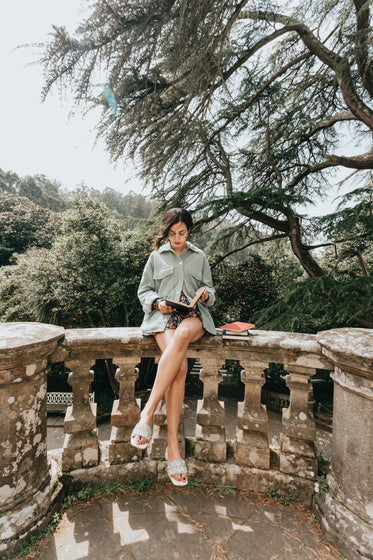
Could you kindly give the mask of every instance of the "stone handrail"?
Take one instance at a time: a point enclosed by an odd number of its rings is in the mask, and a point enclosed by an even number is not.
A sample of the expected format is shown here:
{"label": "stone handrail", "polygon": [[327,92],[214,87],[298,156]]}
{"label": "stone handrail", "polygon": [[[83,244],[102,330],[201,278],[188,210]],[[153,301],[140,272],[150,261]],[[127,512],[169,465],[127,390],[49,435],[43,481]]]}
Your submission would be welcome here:
{"label": "stone handrail", "polygon": [[[195,436],[185,442],[182,420],[180,427],[180,446],[186,456],[189,477],[238,486],[242,489],[264,492],[271,485],[286,495],[296,491],[302,500],[309,503],[313,494],[317,471],[315,448],[316,428],[310,404],[312,392],[310,380],[318,368],[332,371],[335,389],[332,469],[329,478],[330,493],[317,500],[316,507],[325,529],[342,551],[346,550],[351,558],[373,558],[369,551],[373,549],[373,476],[371,467],[373,443],[373,331],[361,329],[337,329],[316,335],[254,330],[247,339],[225,336],[205,337],[190,346],[187,357],[198,358],[202,368],[203,396],[197,406]],[[2,405],[0,412],[8,424],[10,437],[2,444],[7,453],[0,456],[1,475],[0,498],[0,535],[9,547],[25,530],[16,527],[12,515],[22,513],[24,505],[41,499],[38,495],[43,487],[45,503],[51,500],[50,479],[45,446],[46,424],[45,393],[48,364],[63,361],[71,371],[68,381],[73,389],[73,405],[66,410],[65,435],[61,464],[67,483],[90,484],[105,480],[126,480],[146,475],[159,480],[165,479],[166,414],[162,402],[154,417],[154,436],[145,456],[130,445],[130,434],[140,415],[140,403],[135,397],[135,384],[138,374],[137,366],[143,357],[159,357],[159,350],[152,338],[143,338],[137,328],[76,329],[70,330],[34,323],[0,324],[0,392]],[[97,359],[110,359],[117,367],[116,377],[119,383],[119,397],[114,403],[111,416],[111,433],[106,455],[102,442],[98,441],[95,404],[89,401],[89,390],[93,377],[92,367]],[[264,371],[271,362],[283,363],[288,374],[286,380],[290,393],[290,406],[283,409],[280,453],[271,450],[268,439],[268,421],[266,407],[261,404],[261,390],[264,383]],[[242,367],[241,379],[245,386],[244,400],[238,406],[233,454],[227,455],[231,448],[226,439],[224,403],[218,400],[218,386],[222,376],[220,369],[226,359],[239,360]],[[9,463],[18,451],[27,448],[30,455],[39,457],[38,473],[28,479],[20,465],[10,473]],[[33,430],[31,447],[26,430],[30,401],[25,402],[23,384],[35,395],[32,411],[41,430]],[[40,521],[46,511],[41,508]],[[348,526],[353,538],[348,538]]]}

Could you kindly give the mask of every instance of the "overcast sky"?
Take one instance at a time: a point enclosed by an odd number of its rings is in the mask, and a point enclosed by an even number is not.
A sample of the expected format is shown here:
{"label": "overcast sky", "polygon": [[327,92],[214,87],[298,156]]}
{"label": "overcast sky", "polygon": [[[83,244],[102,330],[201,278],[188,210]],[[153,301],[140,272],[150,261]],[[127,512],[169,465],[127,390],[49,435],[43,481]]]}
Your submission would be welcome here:
{"label": "overcast sky", "polygon": [[0,103],[0,169],[16,172],[19,176],[42,174],[61,183],[64,187],[71,189],[84,182],[87,186],[102,189],[108,186],[125,193],[131,190],[145,193],[130,161],[112,164],[102,142],[94,147],[96,120],[93,115],[85,118],[79,115],[68,118],[71,107],[68,94],[61,101],[56,90],[43,104],[40,99],[43,81],[41,68],[37,65],[27,65],[36,58],[36,48],[15,49],[20,45],[45,42],[52,29],[52,24],[65,26],[73,32],[81,18],[80,10],[81,0],[14,0],[10,1],[0,0],[1,11],[0,24],[0,70],[1,74]]}

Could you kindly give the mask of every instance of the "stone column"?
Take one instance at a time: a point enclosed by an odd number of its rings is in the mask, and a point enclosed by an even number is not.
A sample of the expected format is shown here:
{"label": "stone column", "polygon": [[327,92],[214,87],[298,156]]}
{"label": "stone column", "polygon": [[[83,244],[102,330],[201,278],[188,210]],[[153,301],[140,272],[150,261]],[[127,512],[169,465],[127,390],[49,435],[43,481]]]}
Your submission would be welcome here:
{"label": "stone column", "polygon": [[139,371],[136,366],[140,362],[141,358],[136,356],[132,356],[127,358],[114,358],[113,361],[118,367],[116,374],[116,378],[119,383],[119,399],[114,401],[111,417],[111,421],[112,427],[109,448],[109,460],[110,464],[119,464],[139,460],[142,456],[142,451],[137,449],[131,445],[130,440],[133,428],[139,419],[141,410],[135,398],[135,383],[138,377]]}
{"label": "stone column", "polygon": [[89,369],[92,365],[92,360],[77,359],[65,361],[65,366],[72,370],[68,378],[68,383],[73,387],[73,404],[67,408],[64,424],[65,438],[62,453],[62,470],[66,471],[98,465],[99,459],[99,453],[98,436],[96,424],[96,403],[89,403],[89,389],[94,377],[94,373]]}
{"label": "stone column", "polygon": [[222,378],[222,374],[219,370],[219,362],[215,359],[199,358],[202,368],[200,372],[200,377],[204,384],[203,395],[203,399],[198,401],[197,407],[196,424],[196,431],[195,458],[208,462],[226,462],[226,448],[225,415],[224,402],[218,401],[218,385]]}
{"label": "stone column", "polygon": [[237,464],[253,467],[269,469],[270,465],[270,455],[268,437],[268,420],[266,406],[261,404],[261,390],[265,381],[265,377],[263,371],[268,365],[267,363],[255,361],[240,361],[241,365],[244,369],[241,373],[241,379],[245,386],[245,397],[244,401],[238,403],[237,431],[237,440],[235,454],[235,459]]}
{"label": "stone column", "polygon": [[29,536],[32,531],[37,531],[50,517],[49,512],[53,499],[53,488],[57,482],[55,474],[52,480],[47,459],[46,425],[47,413],[46,409],[48,358],[64,334],[63,328],[35,323],[0,323],[0,422],[1,430],[0,453],[0,558],[18,548],[22,541]]}
{"label": "stone column", "polygon": [[328,476],[329,492],[316,498],[316,508],[321,519],[322,526],[330,539],[349,560],[373,560],[373,330],[365,329],[337,329],[320,333],[318,337],[323,353],[334,363],[335,367],[332,377],[334,381],[333,427],[331,472]]}
{"label": "stone column", "polygon": [[280,470],[285,473],[294,475],[311,480],[316,480],[317,468],[317,463],[315,451],[316,428],[310,404],[310,400],[312,396],[312,385],[310,379],[317,371],[313,368],[290,365],[284,365],[289,374],[286,378],[286,383],[290,390],[290,404],[288,408],[283,408],[282,419],[281,449],[280,456]]}

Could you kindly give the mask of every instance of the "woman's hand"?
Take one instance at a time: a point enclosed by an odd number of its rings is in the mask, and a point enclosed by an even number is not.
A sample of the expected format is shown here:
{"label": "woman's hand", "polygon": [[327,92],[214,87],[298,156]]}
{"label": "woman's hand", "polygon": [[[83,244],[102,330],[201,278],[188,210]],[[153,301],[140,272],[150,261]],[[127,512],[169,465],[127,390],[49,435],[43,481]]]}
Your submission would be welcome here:
{"label": "woman's hand", "polygon": [[207,301],[209,297],[209,295],[205,287],[205,291],[204,291],[199,299],[199,300],[201,303]]}
{"label": "woman's hand", "polygon": [[164,300],[161,300],[158,304],[158,308],[162,314],[167,314],[172,313],[176,310],[175,309],[167,305],[166,304]]}

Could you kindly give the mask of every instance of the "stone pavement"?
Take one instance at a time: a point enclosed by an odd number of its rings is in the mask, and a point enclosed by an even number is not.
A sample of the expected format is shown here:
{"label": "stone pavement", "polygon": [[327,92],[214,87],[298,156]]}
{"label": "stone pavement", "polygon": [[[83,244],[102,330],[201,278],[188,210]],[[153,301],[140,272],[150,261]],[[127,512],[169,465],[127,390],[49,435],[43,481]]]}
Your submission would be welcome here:
{"label": "stone pavement", "polygon": [[[343,558],[335,548],[327,543],[309,508],[294,504],[284,506],[261,495],[243,492],[221,496],[215,491],[209,492],[186,488],[175,488],[169,483],[143,493],[130,491],[114,494],[103,494],[81,503],[74,504],[64,512],[55,532],[37,544],[29,558],[41,560],[257,560],[326,560]],[[48,416],[48,449],[58,455],[63,444],[63,417]],[[185,399],[185,433],[191,436],[194,432],[196,403],[194,399]],[[228,439],[234,438],[236,421],[236,402],[226,399],[226,426]],[[279,434],[281,430],[281,417],[269,411],[269,437],[273,447],[279,444]],[[328,457],[330,449],[330,434],[318,431],[317,448]],[[98,424],[100,441],[110,439],[110,419]]]}
{"label": "stone pavement", "polygon": [[342,557],[334,547],[326,542],[309,509],[295,504],[285,506],[256,494],[242,492],[220,496],[215,492],[175,488],[170,483],[144,493],[129,491],[99,495],[82,503],[73,504],[64,512],[55,532],[38,543],[29,557],[41,560],[227,560],[318,560],[341,559]]}

